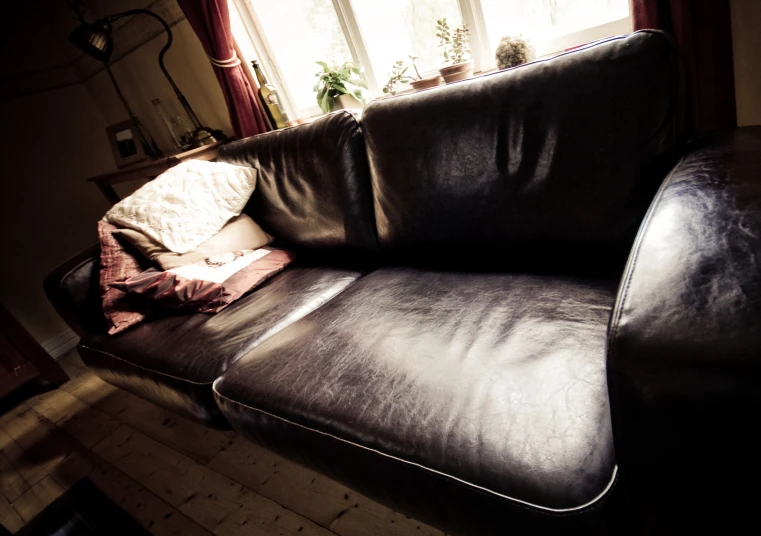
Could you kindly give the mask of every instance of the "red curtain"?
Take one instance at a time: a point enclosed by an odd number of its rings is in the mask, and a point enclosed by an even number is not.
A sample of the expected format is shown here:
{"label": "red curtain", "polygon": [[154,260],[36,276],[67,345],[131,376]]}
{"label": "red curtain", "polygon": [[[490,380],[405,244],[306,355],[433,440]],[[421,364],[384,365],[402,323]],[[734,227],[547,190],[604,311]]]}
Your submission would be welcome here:
{"label": "red curtain", "polygon": [[[177,0],[180,6],[199,39],[207,55],[219,61],[229,60],[234,55],[234,43],[230,23],[229,11],[227,0]],[[238,138],[243,138],[266,132],[264,116],[254,92],[243,70],[243,65],[231,67],[213,67],[225,98],[233,128]]]}
{"label": "red curtain", "polygon": [[674,36],[681,49],[687,82],[687,94],[689,105],[687,130],[694,136],[708,132],[737,127],[730,11],[730,2],[723,0],[630,0],[635,30],[650,28],[663,30]]}

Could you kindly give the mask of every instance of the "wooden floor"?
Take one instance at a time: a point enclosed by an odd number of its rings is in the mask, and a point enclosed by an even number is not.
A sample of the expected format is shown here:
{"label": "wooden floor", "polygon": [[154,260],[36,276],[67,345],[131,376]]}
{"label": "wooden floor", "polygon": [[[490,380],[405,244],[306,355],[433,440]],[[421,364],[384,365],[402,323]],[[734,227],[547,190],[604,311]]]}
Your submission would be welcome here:
{"label": "wooden floor", "polygon": [[0,416],[0,523],[14,533],[74,483],[85,476],[153,534],[190,536],[277,535],[313,536],[438,535],[443,533],[391,510],[327,478],[292,463],[239,437],[236,433],[209,430],[101,381],[84,367],[75,351],[61,361],[72,379],[61,388],[32,397]]}

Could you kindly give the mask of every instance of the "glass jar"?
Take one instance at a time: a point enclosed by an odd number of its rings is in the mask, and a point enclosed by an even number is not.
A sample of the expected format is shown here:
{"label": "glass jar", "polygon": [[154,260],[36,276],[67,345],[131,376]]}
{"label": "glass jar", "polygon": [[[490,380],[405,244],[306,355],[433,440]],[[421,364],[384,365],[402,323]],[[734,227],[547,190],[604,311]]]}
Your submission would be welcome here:
{"label": "glass jar", "polygon": [[157,98],[152,100],[152,102],[156,114],[160,119],[167,137],[177,151],[183,151],[189,149],[192,143],[192,135],[193,129],[189,119],[186,114],[171,114],[161,100]]}

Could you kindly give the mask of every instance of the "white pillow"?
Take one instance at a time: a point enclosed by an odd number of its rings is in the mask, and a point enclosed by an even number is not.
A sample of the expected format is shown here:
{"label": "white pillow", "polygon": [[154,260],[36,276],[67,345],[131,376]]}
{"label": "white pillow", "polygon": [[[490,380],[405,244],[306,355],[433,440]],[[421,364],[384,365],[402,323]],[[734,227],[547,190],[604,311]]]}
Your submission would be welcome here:
{"label": "white pillow", "polygon": [[190,160],[171,168],[111,208],[103,219],[115,225],[135,229],[142,232],[176,253],[188,252],[213,236],[232,218],[240,214],[254,190],[256,182],[256,171],[252,168],[217,162]]}

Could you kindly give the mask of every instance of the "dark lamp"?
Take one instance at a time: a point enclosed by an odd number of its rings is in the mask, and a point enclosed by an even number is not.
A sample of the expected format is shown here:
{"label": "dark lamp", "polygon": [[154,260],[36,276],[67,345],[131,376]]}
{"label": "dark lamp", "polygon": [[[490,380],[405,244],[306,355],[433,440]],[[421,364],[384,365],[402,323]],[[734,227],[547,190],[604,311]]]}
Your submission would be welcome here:
{"label": "dark lamp", "polygon": [[68,38],[71,43],[90,56],[102,62],[108,62],[113,51],[113,41],[111,37],[111,25],[107,20],[101,19],[92,24],[84,23],[70,34]]}

